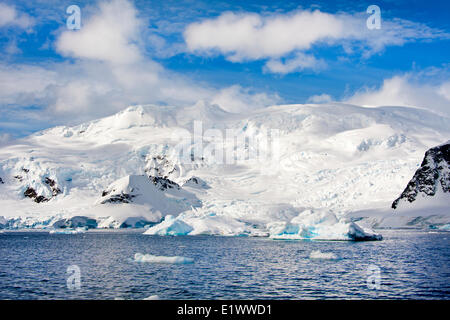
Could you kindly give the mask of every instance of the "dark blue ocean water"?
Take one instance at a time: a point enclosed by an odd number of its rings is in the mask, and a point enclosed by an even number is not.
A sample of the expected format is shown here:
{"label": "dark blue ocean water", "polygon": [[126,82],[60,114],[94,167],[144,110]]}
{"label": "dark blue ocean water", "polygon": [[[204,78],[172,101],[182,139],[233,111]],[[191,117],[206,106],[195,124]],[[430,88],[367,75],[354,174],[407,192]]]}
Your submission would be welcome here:
{"label": "dark blue ocean water", "polygon": [[[50,234],[42,232],[12,232],[0,234],[0,299],[142,299],[156,294],[163,299],[334,299],[342,298],[357,299],[450,299],[450,232],[437,232],[399,231],[382,231],[385,240],[377,242],[277,241],[263,238],[197,236],[193,237],[163,237],[142,235],[140,231],[88,232],[83,234],[67,235]],[[133,257],[136,252],[167,256],[182,256],[195,259],[193,264],[159,264],[134,262]],[[80,289],[70,290],[67,286],[67,266],[76,265],[80,268]],[[367,269],[371,266],[379,267],[381,278],[378,289],[367,286]],[[309,257],[312,250],[334,253],[338,258],[334,260],[314,260]]]}

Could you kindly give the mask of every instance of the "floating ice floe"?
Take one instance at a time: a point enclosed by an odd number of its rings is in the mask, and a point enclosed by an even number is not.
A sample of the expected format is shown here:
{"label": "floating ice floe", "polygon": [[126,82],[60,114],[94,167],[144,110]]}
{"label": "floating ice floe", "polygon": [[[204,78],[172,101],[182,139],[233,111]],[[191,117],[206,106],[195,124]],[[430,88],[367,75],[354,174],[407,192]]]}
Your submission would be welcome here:
{"label": "floating ice floe", "polygon": [[194,263],[194,259],[180,256],[157,256],[149,254],[136,253],[134,257],[134,261],[138,262],[155,263],[176,264],[189,264]]}
{"label": "floating ice floe", "polygon": [[322,252],[319,250],[315,250],[311,252],[309,258],[312,259],[331,260],[336,260],[337,258],[337,257],[334,253],[328,252]]}
{"label": "floating ice floe", "polygon": [[53,229],[49,231],[49,234],[74,234],[85,233],[87,229],[83,228],[69,229],[65,228],[67,229]]}
{"label": "floating ice floe", "polygon": [[152,295],[150,296],[143,299],[144,300],[161,300],[159,296],[157,295]]}

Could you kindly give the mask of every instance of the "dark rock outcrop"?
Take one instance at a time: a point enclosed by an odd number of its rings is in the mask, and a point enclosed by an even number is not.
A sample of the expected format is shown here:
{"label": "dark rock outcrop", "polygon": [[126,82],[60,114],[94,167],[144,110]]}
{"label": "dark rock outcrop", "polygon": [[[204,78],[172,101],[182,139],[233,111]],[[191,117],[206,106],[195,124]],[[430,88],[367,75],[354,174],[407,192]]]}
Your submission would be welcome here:
{"label": "dark rock outcrop", "polygon": [[[47,177],[42,181],[48,186],[52,192],[52,197],[48,198],[42,195],[38,195],[35,189],[31,187],[27,187],[27,188],[24,193],[24,196],[32,199],[37,203],[46,202],[50,200],[51,198],[56,196],[61,193],[61,191],[57,186],[56,181]],[[14,177],[22,181],[22,177],[18,178],[18,176]]]}
{"label": "dark rock outcrop", "polygon": [[4,184],[4,182],[2,178],[0,176],[0,184]]}
{"label": "dark rock outcrop", "polygon": [[24,196],[32,199],[37,203],[45,202],[49,201],[49,199],[41,195],[38,195],[34,188],[30,187],[29,187],[25,190],[24,195]]}
{"label": "dark rock outcrop", "polygon": [[432,148],[427,151],[419,169],[415,173],[413,177],[409,182],[402,194],[392,203],[392,208],[396,209],[401,201],[415,202],[419,194],[421,194],[432,197],[438,192],[440,187],[444,193],[450,192],[450,141],[442,145]]}
{"label": "dark rock outcrop", "polygon": [[167,178],[162,177],[150,176],[149,177],[149,178],[154,185],[158,187],[161,191],[164,191],[168,189],[172,189],[174,188],[178,190],[181,188],[177,183]]}
{"label": "dark rock outcrop", "polygon": [[205,189],[210,189],[210,186],[202,179],[198,177],[193,176],[184,182],[183,187],[186,186],[190,186]]}
{"label": "dark rock outcrop", "polygon": [[163,155],[153,156],[148,155],[146,159],[147,164],[144,170],[146,174],[150,177],[154,176],[157,177],[170,178],[174,174],[176,174],[179,169],[178,167],[164,156]]}
{"label": "dark rock outcrop", "polygon": [[[121,194],[116,194],[111,196],[107,199],[101,202],[101,204],[110,203],[130,203],[135,196],[135,195],[126,194],[124,193],[119,193]],[[102,197],[103,197],[109,194],[109,192],[105,191],[102,192]]]}
{"label": "dark rock outcrop", "polygon": [[53,196],[56,196],[61,193],[61,190],[58,188],[56,183],[55,180],[51,179],[47,177],[44,179],[44,183],[48,185],[52,191]]}

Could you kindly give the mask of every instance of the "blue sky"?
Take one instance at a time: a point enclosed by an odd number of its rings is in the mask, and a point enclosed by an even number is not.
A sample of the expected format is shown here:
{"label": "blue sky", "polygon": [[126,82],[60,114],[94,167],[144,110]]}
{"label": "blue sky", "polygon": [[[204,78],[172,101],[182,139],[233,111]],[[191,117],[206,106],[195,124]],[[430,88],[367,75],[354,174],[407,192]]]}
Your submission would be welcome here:
{"label": "blue sky", "polygon": [[[449,60],[450,44],[450,3],[446,1],[216,1],[138,1],[126,0],[96,1],[10,1],[0,0],[0,143],[55,125],[73,124],[114,113],[131,104],[143,103],[176,104],[193,104],[200,100],[216,103],[230,112],[243,112],[273,104],[340,101],[364,105],[408,105],[422,107],[448,116],[450,104]],[[68,30],[66,26],[66,8],[74,4],[81,8],[81,30]],[[369,30],[366,25],[368,7],[374,4],[381,8],[381,29]]]}

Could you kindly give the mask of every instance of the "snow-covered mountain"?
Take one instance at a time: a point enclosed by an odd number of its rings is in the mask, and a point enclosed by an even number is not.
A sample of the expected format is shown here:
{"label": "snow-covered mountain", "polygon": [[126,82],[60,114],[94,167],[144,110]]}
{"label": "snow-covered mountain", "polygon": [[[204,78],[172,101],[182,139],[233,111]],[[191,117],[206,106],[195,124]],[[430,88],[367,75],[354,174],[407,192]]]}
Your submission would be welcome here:
{"label": "snow-covered mountain", "polygon": [[[354,213],[389,208],[392,202],[402,191],[418,167],[425,151],[448,140],[450,133],[450,119],[420,109],[401,107],[368,108],[344,104],[304,105],[279,105],[242,114],[229,113],[217,106],[201,103],[186,108],[148,105],[130,107],[117,114],[73,127],[57,127],[37,133],[0,149],[0,203],[4,227],[48,227],[59,221],[81,216],[96,220],[99,227],[108,227],[153,225],[148,231],[158,234],[167,229],[179,234],[178,226],[188,234],[269,235],[273,237],[348,238],[363,231],[347,218],[357,219]],[[338,235],[331,235],[330,230],[340,230]]]}
{"label": "snow-covered mountain", "polygon": [[427,151],[419,169],[415,173],[413,177],[409,182],[407,186],[400,196],[393,202],[392,207],[394,209],[407,203],[426,201],[435,203],[439,201],[450,206],[450,141],[446,143],[430,149]]}

